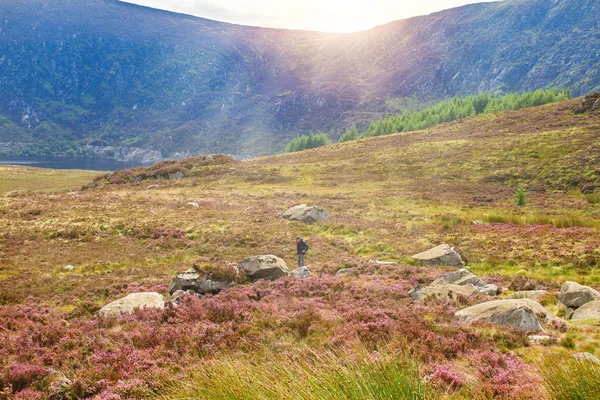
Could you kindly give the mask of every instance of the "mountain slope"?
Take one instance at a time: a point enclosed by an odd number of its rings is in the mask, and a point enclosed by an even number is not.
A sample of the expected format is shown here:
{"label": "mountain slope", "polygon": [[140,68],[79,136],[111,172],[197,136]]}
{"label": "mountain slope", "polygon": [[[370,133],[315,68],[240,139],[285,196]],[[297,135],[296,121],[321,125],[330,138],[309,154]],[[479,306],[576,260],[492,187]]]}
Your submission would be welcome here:
{"label": "mountain slope", "polygon": [[[111,0],[10,0],[0,3],[0,122],[0,151],[11,148],[21,152],[29,147],[37,152],[58,153],[88,145],[99,151],[108,146],[126,146],[157,150],[166,156],[182,153],[223,152],[241,156],[266,154],[278,151],[295,135],[313,130],[341,131],[353,124],[361,124],[386,113],[456,95],[464,95],[484,91],[525,91],[547,87],[568,87],[576,96],[600,87],[600,28],[595,17],[600,11],[598,1],[578,0],[570,1],[522,0],[477,4],[388,24],[365,32],[341,35],[244,27],[146,8]],[[13,142],[35,143],[29,146]]]}

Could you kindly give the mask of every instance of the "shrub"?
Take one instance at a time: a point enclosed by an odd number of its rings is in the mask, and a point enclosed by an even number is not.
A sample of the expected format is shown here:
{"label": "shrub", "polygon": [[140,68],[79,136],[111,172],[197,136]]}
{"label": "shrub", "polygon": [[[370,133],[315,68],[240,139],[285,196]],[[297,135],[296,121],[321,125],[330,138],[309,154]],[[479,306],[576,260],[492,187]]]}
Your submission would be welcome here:
{"label": "shrub", "polygon": [[516,205],[519,206],[525,206],[527,202],[527,193],[524,189],[520,188],[518,189],[517,189],[515,193]]}

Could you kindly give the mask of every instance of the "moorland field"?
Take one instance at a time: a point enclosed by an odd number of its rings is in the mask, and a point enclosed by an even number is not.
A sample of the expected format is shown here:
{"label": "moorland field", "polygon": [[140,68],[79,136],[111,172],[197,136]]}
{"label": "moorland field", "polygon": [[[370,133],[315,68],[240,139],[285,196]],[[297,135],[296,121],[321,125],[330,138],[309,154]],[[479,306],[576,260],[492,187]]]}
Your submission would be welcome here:
{"label": "moorland field", "polygon": [[[268,399],[569,399],[600,398],[597,365],[572,361],[572,353],[587,352],[600,356],[600,330],[597,321],[558,324],[545,329],[551,339],[542,346],[531,344],[527,332],[482,323],[462,324],[453,314],[457,310],[484,300],[482,296],[416,304],[407,292],[419,284],[426,285],[451,268],[419,267],[410,256],[445,242],[455,247],[474,273],[504,289],[504,294],[526,289],[548,289],[541,303],[560,317],[564,313],[555,294],[567,279],[600,288],[600,224],[600,113],[574,114],[580,98],[544,106],[460,120],[419,131],[357,140],[302,152],[265,157],[242,162],[223,156],[175,161],[98,177],[96,173],[0,167],[0,387],[2,399],[123,399],[127,398]],[[97,314],[102,305],[134,292],[155,291],[165,294],[172,276],[195,265],[219,269],[253,255],[274,254],[295,265],[295,236],[305,236],[311,247],[306,261],[314,276],[300,281],[293,278],[242,284],[202,300],[190,295],[180,306],[159,310],[139,310],[134,315],[103,317]],[[331,214],[328,222],[312,225],[283,220],[280,213],[299,203],[318,204]],[[527,191],[526,206],[515,205],[515,190]],[[180,172],[181,180],[152,179]],[[375,264],[372,260],[395,261],[401,266]],[[354,268],[349,275],[335,276],[340,268]],[[195,200],[199,208],[185,205]]]}

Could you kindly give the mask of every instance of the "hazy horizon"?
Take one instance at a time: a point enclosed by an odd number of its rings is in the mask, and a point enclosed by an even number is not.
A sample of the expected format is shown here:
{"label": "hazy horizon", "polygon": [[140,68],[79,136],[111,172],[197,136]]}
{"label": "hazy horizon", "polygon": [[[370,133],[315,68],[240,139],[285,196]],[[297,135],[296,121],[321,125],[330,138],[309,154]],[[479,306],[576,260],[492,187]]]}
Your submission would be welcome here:
{"label": "hazy horizon", "polygon": [[468,4],[494,1],[496,0],[427,0],[398,2],[394,0],[307,0],[300,2],[283,2],[275,0],[258,0],[251,2],[244,0],[127,0],[126,2],[230,23],[273,28],[296,29],[330,32],[352,32],[365,30],[397,20],[423,15]]}

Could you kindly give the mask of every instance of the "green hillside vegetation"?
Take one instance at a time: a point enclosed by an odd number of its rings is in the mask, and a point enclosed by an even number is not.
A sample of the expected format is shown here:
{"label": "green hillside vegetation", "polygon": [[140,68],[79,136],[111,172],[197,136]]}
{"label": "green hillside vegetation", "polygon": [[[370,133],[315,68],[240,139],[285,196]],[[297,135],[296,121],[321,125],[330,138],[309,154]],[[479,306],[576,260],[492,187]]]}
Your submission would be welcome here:
{"label": "green hillside vegetation", "polygon": [[[367,31],[349,34],[334,34],[239,26],[147,8],[115,0],[0,0],[0,143],[0,154],[87,156],[89,151],[110,156],[123,152],[104,153],[98,148],[125,147],[160,152],[163,157],[212,153],[234,154],[244,158],[279,153],[296,136],[320,131],[329,132],[336,138],[351,126],[362,128],[379,118],[453,97],[463,97],[486,91],[492,93],[530,92],[542,88],[565,87],[577,96],[600,89],[600,60],[594,48],[600,48],[600,2],[588,0],[516,0],[473,4],[429,15],[393,22]],[[376,125],[370,134],[382,135],[393,131],[426,127],[420,120]],[[442,118],[431,118],[431,123],[473,114],[473,109],[455,109]]]}
{"label": "green hillside vegetation", "polygon": [[[541,106],[473,117],[416,131],[373,137],[297,152],[240,161],[219,155],[158,164],[152,167],[102,175],[80,188],[85,176],[56,170],[49,179],[56,187],[35,188],[41,174],[29,169],[1,170],[11,181],[0,186],[0,386],[8,399],[249,399],[290,400],[353,399],[516,400],[597,399],[599,366],[571,358],[574,353],[586,352],[600,357],[600,327],[597,320],[546,324],[543,345],[535,344],[526,332],[492,324],[460,322],[454,311],[492,299],[482,294],[415,302],[408,293],[413,287],[426,286],[453,268],[419,266],[411,256],[446,242],[457,249],[472,272],[503,289],[500,300],[519,290],[547,290],[539,302],[561,318],[567,311],[556,297],[567,279],[600,289],[600,175],[600,111],[572,112],[582,103],[579,98]],[[139,310],[132,315],[103,317],[97,313],[103,305],[135,292],[157,292],[166,295],[172,276],[195,266],[226,272],[248,256],[271,254],[283,258],[291,270],[296,262],[295,237],[304,237],[310,246],[306,261],[313,277],[247,282],[207,297],[185,296],[180,304],[160,310]],[[327,222],[309,225],[280,218],[288,208],[301,203],[323,207],[331,216]],[[526,191],[524,205],[517,205],[516,191]],[[352,268],[346,275],[335,275],[341,268]]]}
{"label": "green hillside vegetation", "polygon": [[331,142],[326,133],[311,133],[311,134],[298,137],[291,141],[286,147],[286,152],[296,152],[304,150],[318,148],[332,143]]}
{"label": "green hillside vegetation", "polygon": [[[571,95],[568,89],[546,89],[533,92],[520,94],[496,95],[487,93],[461,98],[455,98],[443,101],[418,111],[407,111],[397,115],[387,117],[371,123],[366,132],[367,136],[377,136],[400,132],[409,132],[424,129],[440,123],[449,122],[482,114],[488,114],[511,110],[517,110],[570,99]],[[345,139],[339,142],[355,139],[359,136],[354,127],[341,136]]]}

